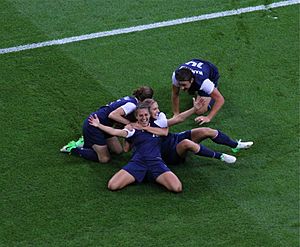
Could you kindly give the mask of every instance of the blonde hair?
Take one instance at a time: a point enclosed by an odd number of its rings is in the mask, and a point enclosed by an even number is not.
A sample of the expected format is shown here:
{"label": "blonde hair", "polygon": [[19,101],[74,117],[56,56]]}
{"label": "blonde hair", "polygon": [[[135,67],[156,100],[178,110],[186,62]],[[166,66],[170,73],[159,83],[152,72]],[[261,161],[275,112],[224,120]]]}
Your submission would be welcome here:
{"label": "blonde hair", "polygon": [[147,99],[146,99],[142,102],[147,105],[148,105],[149,109],[154,103],[157,103],[154,99],[150,98],[152,99],[149,98]]}

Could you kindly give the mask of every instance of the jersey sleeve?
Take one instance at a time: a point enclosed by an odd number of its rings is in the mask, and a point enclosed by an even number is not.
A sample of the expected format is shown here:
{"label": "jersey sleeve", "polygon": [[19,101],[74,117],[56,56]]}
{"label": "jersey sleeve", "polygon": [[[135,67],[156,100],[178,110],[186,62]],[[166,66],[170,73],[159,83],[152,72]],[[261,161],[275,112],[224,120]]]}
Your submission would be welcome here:
{"label": "jersey sleeve", "polygon": [[180,87],[179,83],[176,79],[175,76],[175,72],[173,72],[172,77],[172,85],[177,86],[175,87]]}
{"label": "jersey sleeve", "polygon": [[160,112],[158,116],[157,120],[154,121],[154,122],[158,127],[162,128],[166,128],[168,127],[166,115],[162,112]]}
{"label": "jersey sleeve", "polygon": [[127,134],[126,138],[129,138],[134,135],[135,131],[135,129],[131,130],[129,130],[125,128],[122,130],[124,130],[128,133]]}
{"label": "jersey sleeve", "polygon": [[204,80],[200,88],[200,90],[201,90],[210,95],[214,89],[215,87],[214,83],[211,80],[207,79],[205,80]]}
{"label": "jersey sleeve", "polygon": [[127,115],[132,112],[136,109],[136,105],[135,104],[131,102],[128,102],[120,107],[124,110],[125,114],[126,115]]}

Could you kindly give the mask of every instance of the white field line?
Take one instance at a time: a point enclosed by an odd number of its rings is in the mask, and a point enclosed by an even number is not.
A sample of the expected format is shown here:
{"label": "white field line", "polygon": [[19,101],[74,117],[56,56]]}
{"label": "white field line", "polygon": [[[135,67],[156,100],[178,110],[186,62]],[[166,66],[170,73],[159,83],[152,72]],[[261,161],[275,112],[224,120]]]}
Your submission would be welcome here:
{"label": "white field line", "polygon": [[15,52],[49,46],[55,45],[59,45],[81,41],[116,35],[135,32],[157,28],[177,25],[187,23],[218,18],[221,17],[231,16],[238,15],[251,12],[271,9],[286,6],[298,4],[300,3],[300,0],[288,0],[274,3],[267,5],[261,5],[220,12],[191,17],[172,20],[160,22],[144,25],[135,26],[127,28],[115,29],[110,31],[106,31],[77,36],[60,39],[29,44],[12,47],[0,49],[0,54],[3,54]]}

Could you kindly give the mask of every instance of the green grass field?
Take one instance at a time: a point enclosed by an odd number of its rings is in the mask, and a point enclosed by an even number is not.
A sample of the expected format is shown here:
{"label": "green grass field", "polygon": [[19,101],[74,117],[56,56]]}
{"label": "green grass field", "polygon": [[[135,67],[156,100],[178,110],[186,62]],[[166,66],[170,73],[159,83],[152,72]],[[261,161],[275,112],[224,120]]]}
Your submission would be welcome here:
{"label": "green grass field", "polygon": [[[91,40],[0,55],[0,112],[1,136],[0,219],[1,224],[0,246],[200,246],[217,247],[238,246],[295,247],[299,244],[299,4],[291,6],[186,24]],[[222,109],[208,126],[222,130],[235,139],[254,140],[254,146],[249,150],[237,153],[237,164],[230,166],[216,160],[189,155],[184,165],[171,168],[182,181],[184,191],[179,194],[172,194],[157,184],[147,183],[130,186],[118,192],[111,192],[106,188],[108,179],[129,160],[130,154],[115,155],[109,164],[99,164],[60,153],[59,149],[69,141],[80,137],[82,123],[88,114],[107,102],[132,93],[133,89],[141,85],[149,85],[154,88],[156,99],[167,116],[171,117],[171,73],[181,63],[191,58],[203,58],[217,64],[221,74],[220,89],[226,101]],[[173,19],[263,4],[271,4],[270,0],[216,1],[169,0],[126,1],[45,1],[35,0],[21,1],[3,0],[0,4],[0,49],[9,47]],[[171,128],[172,133],[197,127],[192,117],[186,122]],[[205,145],[222,152],[230,153],[230,149],[205,141]],[[182,95],[182,109],[191,106],[190,97]]]}

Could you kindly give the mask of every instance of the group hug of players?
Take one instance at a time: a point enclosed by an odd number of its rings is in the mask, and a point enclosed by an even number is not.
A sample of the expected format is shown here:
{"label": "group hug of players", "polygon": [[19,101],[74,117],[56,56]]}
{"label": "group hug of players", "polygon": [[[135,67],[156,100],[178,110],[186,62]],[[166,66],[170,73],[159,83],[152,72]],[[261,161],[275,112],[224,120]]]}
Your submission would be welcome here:
{"label": "group hug of players", "polygon": [[[109,161],[111,152],[117,154],[132,151],[131,160],[108,181],[108,190],[118,190],[134,182],[140,183],[145,179],[156,182],[166,187],[170,192],[182,192],[182,184],[178,177],[168,167],[185,162],[186,153],[190,152],[195,155],[218,159],[226,163],[235,163],[237,157],[212,150],[199,143],[203,140],[208,138],[215,143],[228,146],[235,152],[241,149],[249,149],[254,142],[235,141],[219,130],[205,127],[196,128],[178,133],[169,133],[169,127],[182,122],[193,114],[197,114],[195,121],[200,124],[210,122],[224,104],[224,99],[218,88],[219,73],[217,67],[210,62],[198,59],[193,59],[181,65],[172,73],[172,101],[173,117],[168,120],[164,113],[159,111],[158,103],[153,98],[153,91],[151,87],[143,86],[135,90],[132,96],[126,96],[101,107],[86,118],[83,124],[83,136],[77,141],[72,141],[60,149],[61,152],[73,154],[95,162],[105,163]],[[180,103],[179,96],[180,90],[185,91],[194,96],[192,108],[183,112],[179,110]],[[119,140],[119,137],[126,138],[122,146]],[[125,126],[122,128],[114,128],[116,124]]]}

